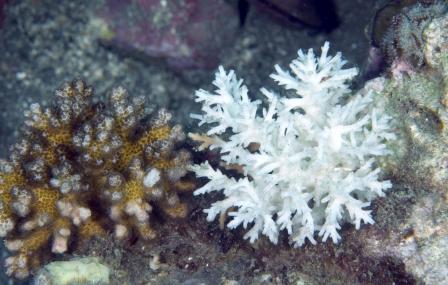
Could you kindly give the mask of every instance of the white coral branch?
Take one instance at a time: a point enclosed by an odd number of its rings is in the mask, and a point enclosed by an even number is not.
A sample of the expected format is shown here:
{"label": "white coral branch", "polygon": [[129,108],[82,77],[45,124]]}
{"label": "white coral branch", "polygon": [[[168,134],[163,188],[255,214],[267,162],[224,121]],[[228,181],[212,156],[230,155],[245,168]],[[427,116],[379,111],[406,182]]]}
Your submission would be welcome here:
{"label": "white coral branch", "polygon": [[[341,239],[339,231],[343,222],[353,223],[357,229],[364,223],[370,224],[374,222],[368,207],[375,197],[384,195],[384,191],[391,187],[390,181],[380,181],[380,169],[376,167],[376,157],[389,154],[385,141],[396,139],[390,128],[390,117],[382,113],[382,105],[375,92],[365,91],[350,95],[349,82],[358,73],[356,68],[343,69],[345,62],[339,52],[334,56],[328,56],[329,44],[325,43],[318,58],[311,49],[306,53],[299,51],[298,56],[290,65],[290,71],[286,71],[277,65],[271,78],[285,89],[295,91],[296,97],[286,98],[264,88],[260,89],[266,100],[262,107],[260,100],[253,101],[249,98],[247,89],[231,70],[228,74],[221,66],[218,70],[214,84],[217,88],[214,93],[202,90],[196,91],[196,101],[202,103],[202,114],[191,115],[199,121],[199,125],[209,124],[210,148],[220,149],[222,162],[240,166],[242,177],[238,179],[227,176],[218,169],[213,169],[208,162],[190,167],[198,177],[208,178],[209,182],[194,192],[196,196],[216,191],[224,193],[224,199],[214,203],[206,210],[207,220],[212,221],[218,216],[228,214],[230,220],[227,226],[232,229],[241,226],[249,229],[244,237],[253,242],[259,238],[260,234],[267,236],[271,242],[276,243],[280,232],[285,229],[295,246],[301,246],[308,240],[315,245],[314,235],[317,231],[324,242],[330,237],[335,243]],[[251,143],[256,143],[257,149],[250,149]]]}

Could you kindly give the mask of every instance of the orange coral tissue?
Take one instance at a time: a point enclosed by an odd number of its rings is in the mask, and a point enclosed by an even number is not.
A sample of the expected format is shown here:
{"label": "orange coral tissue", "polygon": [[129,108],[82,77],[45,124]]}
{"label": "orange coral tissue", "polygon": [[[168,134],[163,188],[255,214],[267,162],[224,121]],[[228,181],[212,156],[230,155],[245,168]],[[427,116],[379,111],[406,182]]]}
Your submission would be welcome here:
{"label": "orange coral tissue", "polygon": [[151,214],[154,204],[168,217],[177,218],[187,216],[187,204],[180,202],[179,192],[191,190],[194,186],[184,178],[190,158],[189,153],[178,148],[184,136],[180,126],[170,127],[169,122],[171,115],[163,109],[153,118],[147,121],[144,109],[144,99],[140,97],[131,99],[122,87],[113,90],[108,104],[92,102],[93,90],[81,80],[75,80],[55,92],[56,98],[52,106],[43,110],[39,104],[33,104],[25,114],[26,118],[22,140],[12,147],[9,160],[0,160],[0,236],[5,238],[5,246],[14,254],[5,260],[8,275],[18,278],[25,278],[40,266],[51,253],[63,253],[94,236],[103,235],[111,231],[116,238],[123,239],[133,234],[143,239],[153,239],[157,233],[151,222]]}

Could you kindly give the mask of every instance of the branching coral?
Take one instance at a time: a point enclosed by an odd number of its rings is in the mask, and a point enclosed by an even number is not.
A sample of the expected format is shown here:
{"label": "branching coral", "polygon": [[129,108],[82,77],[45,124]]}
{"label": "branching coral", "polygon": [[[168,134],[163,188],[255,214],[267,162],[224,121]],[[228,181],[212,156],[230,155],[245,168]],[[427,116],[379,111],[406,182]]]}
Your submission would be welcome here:
{"label": "branching coral", "polygon": [[221,67],[213,84],[218,88],[214,94],[200,89],[196,94],[196,100],[202,103],[202,114],[192,116],[200,120],[200,124],[212,124],[205,140],[195,137],[204,142],[203,147],[218,148],[225,164],[238,166],[243,177],[236,179],[211,166],[208,162],[191,167],[198,176],[209,178],[209,182],[195,192],[196,195],[217,191],[223,191],[224,199],[214,203],[206,211],[208,221],[213,220],[218,214],[230,216],[229,228],[235,228],[240,225],[251,228],[245,236],[253,242],[262,234],[267,236],[273,243],[277,242],[280,230],[286,230],[295,246],[301,246],[306,239],[315,244],[314,234],[317,230],[324,241],[330,237],[335,243],[340,240],[339,230],[342,222],[347,221],[359,228],[362,223],[374,223],[368,208],[373,197],[385,195],[383,191],[391,187],[390,181],[380,181],[380,171],[375,158],[389,154],[385,142],[396,138],[390,129],[390,117],[381,113],[383,101],[373,92],[360,92],[350,97],[347,82],[357,74],[356,68],[343,69],[345,62],[339,53],[335,56],[328,56],[329,43],[322,47],[322,54],[316,58],[312,49],[305,53],[299,50],[298,57],[290,65],[292,74],[276,65],[276,73],[270,76],[281,86],[294,92],[294,98],[282,97],[265,89],[261,90],[267,101],[266,107],[259,112],[260,101],[250,101],[247,89],[232,71],[228,73]]}
{"label": "branching coral", "polygon": [[123,88],[113,89],[109,105],[92,102],[93,90],[80,80],[76,80],[56,92],[56,100],[52,106],[44,110],[37,104],[32,104],[30,110],[25,113],[26,118],[23,139],[12,147],[10,159],[0,161],[0,236],[5,237],[5,245],[14,255],[6,259],[7,273],[17,278],[24,278],[41,265],[42,260],[51,253],[64,253],[73,245],[80,244],[93,236],[102,235],[112,229],[117,238],[123,239],[134,233],[140,238],[151,239],[157,235],[150,221],[150,214],[154,205],[169,217],[186,217],[187,205],[179,200],[178,192],[192,189],[192,183],[183,179],[189,160],[189,154],[175,145],[185,138],[179,126],[169,127],[170,114],[162,110],[152,119],[148,121],[144,109],[144,100],[141,96],[131,100]]}

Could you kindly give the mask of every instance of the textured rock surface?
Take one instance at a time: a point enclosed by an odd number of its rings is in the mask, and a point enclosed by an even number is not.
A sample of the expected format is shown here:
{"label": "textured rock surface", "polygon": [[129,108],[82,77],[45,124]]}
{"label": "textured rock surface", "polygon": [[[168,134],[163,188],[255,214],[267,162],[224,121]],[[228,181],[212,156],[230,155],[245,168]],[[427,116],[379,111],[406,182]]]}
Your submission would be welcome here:
{"label": "textured rock surface", "polygon": [[[430,193],[418,198],[418,202],[413,205],[409,210],[409,217],[398,224],[392,235],[384,236],[374,230],[370,236],[366,237],[365,254],[379,258],[385,258],[388,256],[392,256],[399,260],[401,260],[407,272],[413,275],[420,283],[427,284],[448,284],[448,218],[447,196],[439,193]],[[381,239],[381,245],[378,243]]]}
{"label": "textured rock surface", "polygon": [[435,68],[440,67],[440,63],[443,58],[447,56],[448,46],[448,36],[447,32],[448,26],[448,16],[444,15],[435,19],[429,23],[423,32],[423,37],[425,45],[423,50],[424,54],[425,62],[430,66]]}
{"label": "textured rock surface", "polygon": [[165,59],[169,66],[177,69],[194,68],[213,68],[217,67],[220,57],[226,47],[232,43],[238,27],[239,21],[237,11],[223,1],[197,0],[149,0],[135,1],[107,0],[99,10],[99,16],[105,23],[104,29],[108,31],[100,35],[103,41],[113,48],[120,49],[135,57],[140,57],[147,61],[153,58]]}
{"label": "textured rock surface", "polygon": [[[441,18],[436,18],[429,23],[425,31],[424,44],[425,60],[428,67],[417,73],[400,73],[385,82],[383,93],[390,98],[389,110],[396,114],[396,122],[405,145],[397,146],[397,148],[405,151],[400,154],[401,158],[396,160],[394,178],[405,191],[396,192],[407,197],[405,202],[397,210],[402,209],[397,217],[392,216],[382,222],[390,229],[387,235],[374,228],[365,241],[365,253],[377,257],[392,256],[402,262],[407,272],[422,284],[448,284],[448,256],[447,252],[448,236],[448,177],[447,173],[448,161],[447,151],[448,147],[448,107],[447,103],[448,67],[447,40],[445,27],[448,15],[444,14]],[[378,216],[387,209],[379,207]]]}

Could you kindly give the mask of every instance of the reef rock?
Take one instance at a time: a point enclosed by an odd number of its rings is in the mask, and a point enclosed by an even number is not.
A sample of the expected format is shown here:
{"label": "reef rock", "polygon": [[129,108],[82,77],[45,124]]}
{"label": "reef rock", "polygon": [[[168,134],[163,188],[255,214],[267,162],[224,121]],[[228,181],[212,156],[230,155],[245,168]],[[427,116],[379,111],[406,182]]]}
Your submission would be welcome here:
{"label": "reef rock", "polygon": [[159,0],[125,1],[107,0],[98,13],[99,17],[103,22],[103,32],[100,36],[102,42],[109,46],[126,52],[132,56],[146,60],[157,58],[165,59],[168,65],[179,70],[191,68],[215,68],[218,64],[220,54],[224,47],[230,45],[238,27],[239,18],[236,10],[223,1],[193,0],[194,1],[178,0],[173,1]]}

